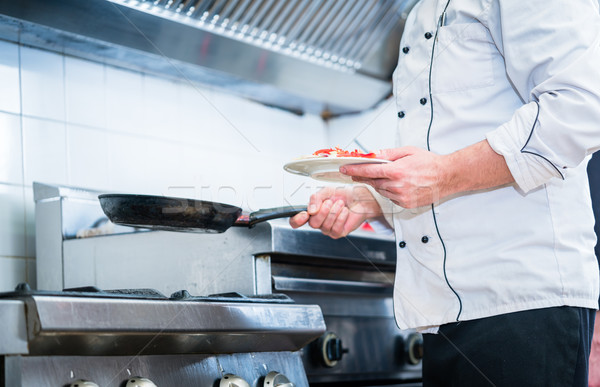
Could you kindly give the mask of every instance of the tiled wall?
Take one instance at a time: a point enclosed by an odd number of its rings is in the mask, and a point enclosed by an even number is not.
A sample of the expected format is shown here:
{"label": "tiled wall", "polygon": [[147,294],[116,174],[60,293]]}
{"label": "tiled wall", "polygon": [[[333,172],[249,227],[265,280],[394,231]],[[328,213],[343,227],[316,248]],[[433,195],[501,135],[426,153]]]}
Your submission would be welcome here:
{"label": "tiled wall", "polygon": [[27,281],[35,285],[35,253],[33,181],[84,187],[102,190],[186,196],[231,203],[252,209],[289,203],[304,203],[316,185],[307,179],[291,175],[282,170],[282,165],[297,155],[307,154],[320,147],[329,146],[325,124],[318,116],[297,116],[215,90],[189,84],[186,80],[174,81],[0,41],[0,291],[12,289],[18,282]]}
{"label": "tiled wall", "polygon": [[393,148],[395,145],[395,133],[397,126],[397,114],[393,97],[382,102],[372,110],[366,111],[359,114],[343,116],[329,122],[328,125],[328,136],[330,143],[345,149],[361,149],[361,145],[364,151],[375,151],[387,148]]}

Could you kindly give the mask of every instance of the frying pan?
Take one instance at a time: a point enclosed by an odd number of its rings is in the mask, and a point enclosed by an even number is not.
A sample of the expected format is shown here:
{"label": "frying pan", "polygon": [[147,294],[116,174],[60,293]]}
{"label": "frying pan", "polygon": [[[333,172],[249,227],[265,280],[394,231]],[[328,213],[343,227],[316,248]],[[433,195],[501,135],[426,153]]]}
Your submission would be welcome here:
{"label": "frying pan", "polygon": [[289,217],[306,210],[306,207],[296,207],[292,206],[264,209],[248,214],[242,214],[242,209],[232,205],[208,201],[160,196],[128,194],[103,194],[98,196],[102,208],[107,217],[115,224],[153,229],[157,230],[220,233],[225,231],[233,226],[244,227],[252,227],[257,223],[272,219]]}

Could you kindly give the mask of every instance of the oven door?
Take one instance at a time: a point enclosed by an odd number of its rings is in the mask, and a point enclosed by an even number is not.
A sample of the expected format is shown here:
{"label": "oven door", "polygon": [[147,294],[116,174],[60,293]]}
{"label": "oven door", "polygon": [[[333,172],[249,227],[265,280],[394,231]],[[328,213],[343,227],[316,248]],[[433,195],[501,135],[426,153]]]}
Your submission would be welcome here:
{"label": "oven door", "polygon": [[273,264],[273,291],[286,294],[299,303],[315,304],[320,306],[325,320],[327,332],[304,349],[302,356],[310,386],[327,385],[343,382],[345,386],[391,385],[420,385],[421,376],[422,336],[414,331],[403,331],[397,328],[393,315],[392,295],[393,281],[378,282],[290,277],[290,270],[284,270],[288,276],[279,275],[279,265]]}

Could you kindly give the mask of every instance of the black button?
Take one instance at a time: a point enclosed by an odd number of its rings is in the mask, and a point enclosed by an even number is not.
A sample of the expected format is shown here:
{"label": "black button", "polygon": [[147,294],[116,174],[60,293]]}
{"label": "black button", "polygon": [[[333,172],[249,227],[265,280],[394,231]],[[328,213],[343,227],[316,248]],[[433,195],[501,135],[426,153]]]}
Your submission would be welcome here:
{"label": "black button", "polygon": [[429,239],[427,236],[423,236],[421,239],[422,243],[428,243]]}
{"label": "black button", "polygon": [[399,242],[399,246],[400,248],[404,248],[406,247],[406,243],[404,241],[400,241],[402,242]]}
{"label": "black button", "polygon": [[403,111],[401,111],[397,113],[399,119],[400,118],[404,118],[405,116],[405,112]]}
{"label": "black button", "polygon": [[426,39],[431,39],[433,35],[432,34],[431,32],[426,32],[424,35]]}
{"label": "black button", "polygon": [[421,105],[425,105],[427,103],[427,99],[425,98],[421,98],[420,101]]}
{"label": "black button", "polygon": [[403,48],[402,51],[404,54],[407,54],[410,50],[411,49],[407,46]]}

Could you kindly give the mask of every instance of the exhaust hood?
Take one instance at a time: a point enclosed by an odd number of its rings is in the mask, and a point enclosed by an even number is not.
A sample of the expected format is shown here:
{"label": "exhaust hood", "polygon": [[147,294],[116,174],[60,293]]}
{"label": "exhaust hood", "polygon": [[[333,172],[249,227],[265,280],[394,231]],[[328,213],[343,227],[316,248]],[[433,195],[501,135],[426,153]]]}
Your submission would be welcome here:
{"label": "exhaust hood", "polygon": [[181,80],[218,87],[267,104],[297,112],[309,112],[328,116],[355,112],[371,108],[391,93],[390,79],[397,59],[399,41],[407,14],[418,0],[89,0],[0,0],[0,38],[106,63],[177,78]]}

